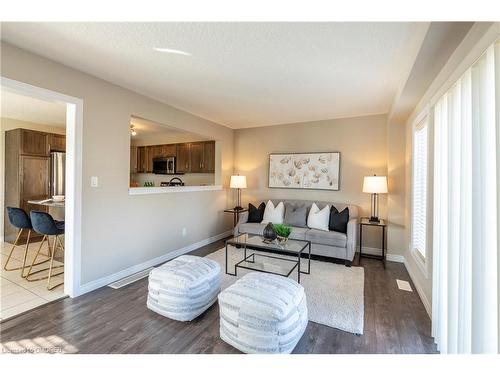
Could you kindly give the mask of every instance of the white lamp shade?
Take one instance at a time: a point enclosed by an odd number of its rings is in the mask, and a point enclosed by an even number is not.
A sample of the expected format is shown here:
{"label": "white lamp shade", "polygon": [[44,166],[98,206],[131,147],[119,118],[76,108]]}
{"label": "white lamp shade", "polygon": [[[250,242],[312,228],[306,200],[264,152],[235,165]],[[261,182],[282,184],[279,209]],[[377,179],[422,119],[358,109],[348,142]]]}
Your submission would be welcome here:
{"label": "white lamp shade", "polygon": [[238,188],[242,189],[247,188],[246,177],[247,176],[243,176],[238,175],[234,176],[231,176],[230,184],[230,188]]}
{"label": "white lamp shade", "polygon": [[386,176],[366,176],[364,177],[363,188],[363,192],[368,193],[376,193],[378,194],[383,193],[387,193],[388,191],[387,184],[387,180]]}

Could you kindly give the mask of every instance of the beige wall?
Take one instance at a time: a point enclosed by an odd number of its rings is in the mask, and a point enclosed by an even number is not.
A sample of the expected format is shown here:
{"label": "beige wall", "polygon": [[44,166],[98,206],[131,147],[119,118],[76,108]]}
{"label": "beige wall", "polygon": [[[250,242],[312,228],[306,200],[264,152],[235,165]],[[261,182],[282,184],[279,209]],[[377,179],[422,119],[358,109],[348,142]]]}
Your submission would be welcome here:
{"label": "beige wall", "polygon": [[4,226],[4,178],[5,162],[4,158],[5,140],[5,131],[20,128],[35,130],[51,133],[60,134],[65,134],[65,126],[60,127],[24,121],[8,118],[0,117],[0,172],[0,196],[0,237],[3,242]]}
{"label": "beige wall", "polygon": [[[129,176],[130,119],[132,114],[160,123],[164,123],[220,141],[220,151],[216,157],[221,166],[221,172],[216,174],[216,182],[228,185],[233,169],[233,130],[209,121],[44,58],[2,42],[1,67],[2,76],[83,99],[84,106],[83,143],[82,261],[81,270],[82,283],[90,282],[231,229],[231,219],[222,212],[228,205],[226,191],[144,195],[130,196],[128,192]],[[90,176],[99,176],[99,188],[90,188]],[[184,238],[181,233],[185,226],[188,235]]]}
{"label": "beige wall", "polygon": [[[244,203],[260,201],[267,198],[302,199],[356,204],[361,207],[361,215],[370,216],[370,195],[362,192],[363,176],[372,174],[387,175],[388,162],[386,115],[371,116],[300,123],[236,130],[234,139],[235,145],[235,172],[246,175],[248,188],[243,191],[242,198]],[[281,152],[314,152],[316,151],[339,151],[341,155],[340,176],[340,191],[330,191],[295,189],[268,189],[268,159],[270,153]],[[380,248],[380,236],[367,229],[364,246]],[[380,195],[380,216],[386,218],[388,214],[387,207],[387,196]],[[402,132],[391,133],[391,142],[396,142],[404,148],[404,128]],[[391,241],[393,247],[388,248],[389,252],[400,253],[399,242]]]}

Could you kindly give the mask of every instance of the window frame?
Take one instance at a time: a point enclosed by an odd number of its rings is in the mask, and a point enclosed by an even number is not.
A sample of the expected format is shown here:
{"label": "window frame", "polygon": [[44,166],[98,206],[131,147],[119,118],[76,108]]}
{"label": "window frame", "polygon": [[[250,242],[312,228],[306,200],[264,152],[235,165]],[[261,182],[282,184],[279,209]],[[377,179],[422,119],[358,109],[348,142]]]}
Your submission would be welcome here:
{"label": "window frame", "polygon": [[[411,208],[410,215],[410,234],[409,249],[412,256],[425,277],[427,277],[427,266],[430,255],[429,248],[429,230],[430,226],[429,213],[429,197],[430,199],[429,187],[431,182],[430,178],[431,162],[431,135],[432,117],[429,108],[427,108],[417,116],[413,122],[411,129],[412,130],[411,137],[412,156],[411,159],[411,200],[410,204]],[[427,159],[426,172],[426,190],[425,194],[426,198],[425,229],[425,255],[418,249],[414,245],[414,205],[415,167],[416,159],[415,150],[416,132],[425,126],[427,129],[427,149],[426,155]]]}

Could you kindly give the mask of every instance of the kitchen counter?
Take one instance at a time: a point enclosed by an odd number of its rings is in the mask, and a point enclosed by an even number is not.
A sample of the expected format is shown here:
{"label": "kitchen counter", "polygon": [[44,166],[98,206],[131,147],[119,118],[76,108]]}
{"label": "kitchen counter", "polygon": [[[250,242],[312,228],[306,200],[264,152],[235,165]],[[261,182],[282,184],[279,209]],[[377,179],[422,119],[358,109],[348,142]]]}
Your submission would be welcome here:
{"label": "kitchen counter", "polygon": [[207,185],[205,186],[180,186],[158,187],[129,187],[129,195],[141,195],[152,194],[175,193],[191,192],[212,191],[218,191],[222,190],[222,185]]}

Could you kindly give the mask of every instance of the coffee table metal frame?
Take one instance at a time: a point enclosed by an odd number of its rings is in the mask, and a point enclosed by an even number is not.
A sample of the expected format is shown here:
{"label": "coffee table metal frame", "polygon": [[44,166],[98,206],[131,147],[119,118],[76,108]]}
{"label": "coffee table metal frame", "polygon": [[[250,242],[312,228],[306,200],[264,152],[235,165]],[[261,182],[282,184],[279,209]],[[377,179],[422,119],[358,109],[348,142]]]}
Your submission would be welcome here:
{"label": "coffee table metal frame", "polygon": [[[254,244],[248,244],[246,240],[243,242],[239,242],[234,240],[242,236],[250,236],[246,233],[242,233],[231,239],[225,241],[225,273],[232,276],[237,276],[237,269],[241,268],[259,272],[274,274],[288,277],[297,267],[297,280],[300,285],[300,274],[310,274],[311,258],[311,242],[306,240],[291,239],[288,241],[295,241],[304,243],[299,251],[295,251],[287,250],[286,247],[278,244],[269,243],[265,243],[263,237],[258,235],[251,235],[262,239],[263,245],[261,246]],[[243,262],[255,263],[255,256],[265,258],[277,259],[281,261],[291,262],[296,263],[287,274],[279,273],[263,270],[242,265]],[[228,272],[228,244],[237,247],[243,247],[244,251],[244,258],[234,265],[234,273]],[[251,253],[247,256],[247,250],[252,250],[282,254],[287,255],[296,255],[298,259],[290,259],[276,256],[261,254]],[[308,259],[307,272],[301,270],[301,260],[302,254],[307,247],[308,249]]]}

